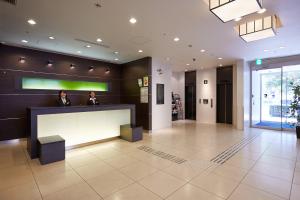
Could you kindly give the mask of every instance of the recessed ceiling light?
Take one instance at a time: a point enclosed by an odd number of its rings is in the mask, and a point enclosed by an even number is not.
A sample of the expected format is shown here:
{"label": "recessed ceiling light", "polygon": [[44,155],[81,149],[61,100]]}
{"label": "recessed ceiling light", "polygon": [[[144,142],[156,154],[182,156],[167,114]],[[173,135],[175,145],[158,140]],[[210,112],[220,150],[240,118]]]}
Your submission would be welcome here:
{"label": "recessed ceiling light", "polygon": [[236,22],[240,21],[242,18],[243,17],[239,17],[235,19]]}
{"label": "recessed ceiling light", "polygon": [[176,42],[178,42],[180,39],[181,38],[175,37],[174,40]]}
{"label": "recessed ceiling light", "polygon": [[23,40],[20,42],[27,43],[29,42],[27,40]]}
{"label": "recessed ceiling light", "polygon": [[19,60],[19,62],[23,64],[24,63],[26,62],[25,57],[20,57]]}
{"label": "recessed ceiling light", "polygon": [[222,67],[224,65],[220,64],[219,63],[219,67]]}
{"label": "recessed ceiling light", "polygon": [[50,67],[54,66],[53,65],[53,61],[49,60],[47,62],[47,66]]}
{"label": "recessed ceiling light", "polygon": [[142,53],[144,51],[142,50],[138,50],[139,53]]}
{"label": "recessed ceiling light", "polygon": [[264,52],[268,52],[269,50],[268,49],[264,49]]}
{"label": "recessed ceiling light", "polygon": [[108,67],[105,72],[105,74],[109,74],[110,73],[110,69]]}
{"label": "recessed ceiling light", "polygon": [[224,58],[220,57],[219,56],[218,60],[222,60]]}
{"label": "recessed ceiling light", "polygon": [[90,72],[94,71],[94,67],[92,66],[89,67],[89,72]]}
{"label": "recessed ceiling light", "polygon": [[32,19],[29,19],[27,22],[31,25],[35,25],[36,23],[36,21]]}
{"label": "recessed ceiling light", "polygon": [[115,51],[114,54],[119,54],[119,52],[117,51]]}
{"label": "recessed ceiling light", "polygon": [[262,14],[266,12],[266,10],[267,9],[263,8],[261,9],[256,13],[261,14]]}
{"label": "recessed ceiling light", "polygon": [[89,45],[84,46],[87,48],[91,48],[91,46]]}
{"label": "recessed ceiling light", "polygon": [[82,52],[81,51],[77,51],[77,53],[81,54]]}
{"label": "recessed ceiling light", "polygon": [[186,64],[188,66],[191,64]]}
{"label": "recessed ceiling light", "polygon": [[55,38],[56,37],[50,36],[49,35],[49,39],[54,40]]}
{"label": "recessed ceiling light", "polygon": [[135,24],[137,22],[136,18],[130,18],[129,22],[132,24]]}
{"label": "recessed ceiling light", "polygon": [[97,41],[98,42],[102,42],[102,39],[101,38],[97,38],[96,42]]}
{"label": "recessed ceiling light", "polygon": [[116,58],[113,60],[117,61],[120,59]]}
{"label": "recessed ceiling light", "polygon": [[200,52],[204,53],[206,50],[205,49],[201,49]]}

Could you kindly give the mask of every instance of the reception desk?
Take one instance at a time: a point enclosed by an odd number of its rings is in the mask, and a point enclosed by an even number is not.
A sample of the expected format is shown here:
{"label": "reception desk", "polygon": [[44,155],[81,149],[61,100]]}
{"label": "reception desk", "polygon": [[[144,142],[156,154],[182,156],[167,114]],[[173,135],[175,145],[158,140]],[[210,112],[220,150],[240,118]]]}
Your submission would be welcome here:
{"label": "reception desk", "polygon": [[112,104],[110,105],[88,106],[56,107],[32,107],[27,109],[28,127],[27,150],[32,159],[37,157],[37,139],[40,137],[59,135],[65,139],[66,148],[113,138],[120,136],[120,125],[129,124],[135,126],[135,105],[125,104]]}

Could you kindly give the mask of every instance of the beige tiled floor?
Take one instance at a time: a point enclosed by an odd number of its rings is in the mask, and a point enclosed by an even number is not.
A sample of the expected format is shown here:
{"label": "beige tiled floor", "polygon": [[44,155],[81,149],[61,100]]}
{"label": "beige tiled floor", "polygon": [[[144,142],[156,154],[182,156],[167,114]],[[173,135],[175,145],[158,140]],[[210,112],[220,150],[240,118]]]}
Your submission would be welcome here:
{"label": "beige tiled floor", "polygon": [[[243,131],[236,130],[229,126],[221,125],[205,125],[187,121],[175,122],[172,128],[155,131],[151,135],[146,134],[143,141],[135,143],[129,143],[121,140],[117,140],[73,150],[66,151],[66,160],[42,166],[37,159],[31,161],[27,154],[25,141],[12,141],[0,142],[0,200],[36,200],[41,199],[52,200],[92,200],[96,199],[119,200],[156,200],[160,199],[177,200],[264,200],[300,200],[300,141],[297,141],[293,133],[253,129],[247,129]],[[260,135],[222,165],[209,161],[214,157],[252,133]],[[188,160],[182,164],[178,164],[138,149],[142,144],[164,152]]]}

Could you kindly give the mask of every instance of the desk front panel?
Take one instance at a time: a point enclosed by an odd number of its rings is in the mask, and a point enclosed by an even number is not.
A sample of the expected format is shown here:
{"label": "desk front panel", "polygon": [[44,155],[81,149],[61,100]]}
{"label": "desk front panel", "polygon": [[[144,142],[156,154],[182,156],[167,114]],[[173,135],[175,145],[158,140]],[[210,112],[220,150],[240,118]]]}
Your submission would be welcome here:
{"label": "desk front panel", "polygon": [[37,137],[41,137],[55,135],[59,135],[65,139],[67,147],[78,145],[101,140],[112,138],[120,136],[120,125],[131,124],[131,118],[130,109],[124,109],[120,110],[112,110],[100,111],[82,112],[66,113],[37,115]]}

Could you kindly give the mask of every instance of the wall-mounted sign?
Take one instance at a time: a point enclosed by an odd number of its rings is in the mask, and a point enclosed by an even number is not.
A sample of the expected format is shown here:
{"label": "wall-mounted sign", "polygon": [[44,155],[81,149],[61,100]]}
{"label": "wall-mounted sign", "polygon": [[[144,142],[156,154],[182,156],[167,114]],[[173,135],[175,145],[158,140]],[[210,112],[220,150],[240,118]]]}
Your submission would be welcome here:
{"label": "wall-mounted sign", "polygon": [[141,87],[140,90],[140,102],[143,103],[148,103],[148,87]]}
{"label": "wall-mounted sign", "polygon": [[208,84],[208,80],[204,80],[204,84]]}
{"label": "wall-mounted sign", "polygon": [[146,77],[143,77],[143,85],[144,87],[148,87],[149,83],[148,82],[148,76],[144,76]]}
{"label": "wall-mounted sign", "polygon": [[256,61],[256,65],[262,65],[262,59],[257,59]]}
{"label": "wall-mounted sign", "polygon": [[143,80],[142,79],[138,79],[138,86],[141,87],[143,86]]}

